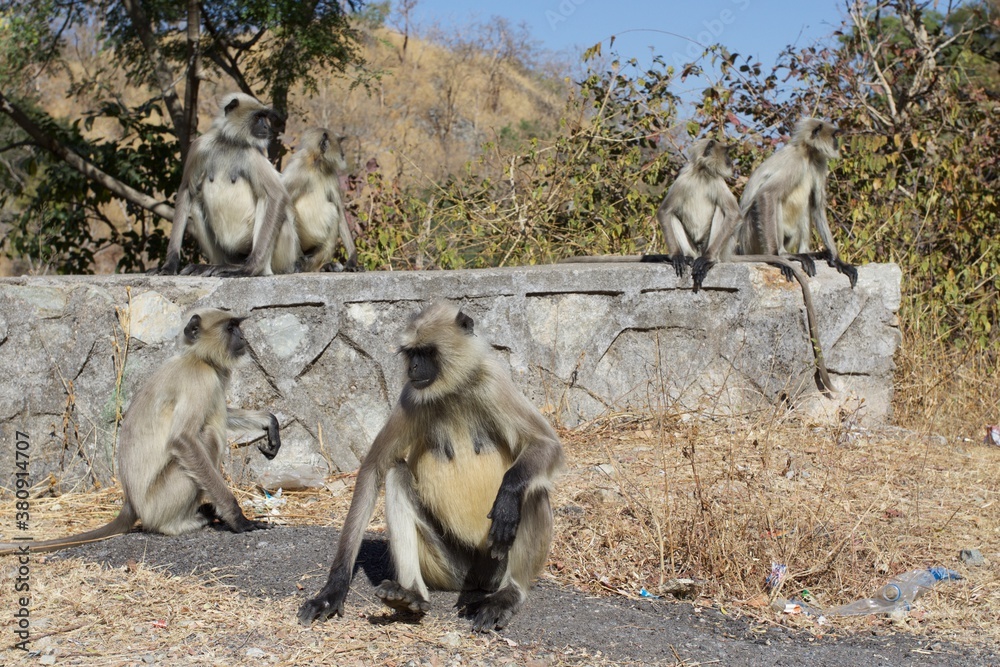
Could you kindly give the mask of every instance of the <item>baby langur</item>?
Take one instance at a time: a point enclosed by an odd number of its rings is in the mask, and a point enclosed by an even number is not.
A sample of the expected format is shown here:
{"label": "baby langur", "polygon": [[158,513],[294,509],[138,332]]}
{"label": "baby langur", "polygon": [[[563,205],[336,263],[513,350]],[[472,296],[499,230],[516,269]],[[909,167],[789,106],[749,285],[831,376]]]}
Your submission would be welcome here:
{"label": "baby langur", "polygon": [[260,275],[293,272],[299,251],[288,193],[279,174],[267,159],[266,153],[278,115],[249,95],[234,93],[222,98],[220,111],[209,130],[192,143],[184,168],[181,184],[177,194],[175,213],[166,260],[159,271],[162,275],[178,273],[184,231],[189,227],[210,265],[190,265],[183,272],[187,274],[227,276]]}
{"label": "baby langur", "polygon": [[703,256],[712,261],[732,255],[735,244],[734,232],[740,220],[738,204],[725,182],[734,173],[728,147],[722,142],[712,139],[701,139],[693,143],[686,152],[690,161],[682,168],[656,212],[669,254],[619,256],[575,257],[562,260],[568,262],[671,262],[678,277],[683,277],[686,266],[696,258]]}
{"label": "baby langur", "polygon": [[304,257],[304,271],[329,270],[336,250],[338,239],[342,240],[347,254],[346,270],[357,270],[356,251],[347,222],[339,180],[340,174],[346,172],[347,164],[340,139],[324,128],[312,128],[303,133],[298,147],[282,174],[283,180],[290,195],[295,215],[295,227]]}
{"label": "baby langur", "polygon": [[[753,172],[741,197],[740,206],[745,222],[739,233],[739,253],[744,254],[789,254],[800,263],[809,276],[815,275],[814,258],[826,259],[829,265],[848,277],[853,288],[857,282],[857,269],[841,260],[826,217],[826,184],[829,160],[839,157],[838,130],[834,124],[814,118],[803,118],[797,125],[789,143],[774,153]],[[821,253],[809,254],[811,227],[815,227],[825,247]]]}
{"label": "baby langur", "polygon": [[129,532],[139,520],[144,530],[175,535],[199,529],[217,516],[235,533],[268,527],[265,523],[246,518],[220,471],[228,430],[263,430],[267,438],[257,446],[267,459],[273,459],[281,446],[277,419],[269,412],[240,410],[226,407],[226,392],[232,371],[249,349],[239,326],[242,319],[222,310],[200,310],[191,316],[181,336],[181,351],[159,368],[133,399],[122,422],[117,458],[118,477],[124,490],[124,505],[116,518],[101,528],[66,538],[32,543],[0,544],[0,553],[6,555],[28,546],[34,552],[51,551]]}
{"label": "baby langur", "polygon": [[525,600],[531,582],[544,566],[551,540],[553,519],[549,501],[550,482],[563,457],[559,438],[537,409],[516,389],[508,373],[490,353],[488,343],[474,334],[472,319],[452,305],[438,303],[415,315],[404,332],[401,347],[408,378],[398,401],[363,462],[326,585],[317,596],[302,604],[297,617],[303,625],[343,612],[364,531],[372,516],[381,485],[385,484],[386,523],[396,579],[383,581],[374,592],[392,609],[423,614],[429,607],[428,588],[483,592],[484,598],[464,603],[477,631],[503,627]]}

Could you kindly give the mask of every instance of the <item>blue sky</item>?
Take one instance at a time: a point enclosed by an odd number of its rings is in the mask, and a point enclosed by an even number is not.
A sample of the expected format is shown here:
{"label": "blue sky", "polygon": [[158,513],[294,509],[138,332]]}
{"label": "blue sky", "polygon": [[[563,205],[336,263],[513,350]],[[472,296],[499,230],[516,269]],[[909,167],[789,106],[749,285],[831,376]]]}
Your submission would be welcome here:
{"label": "blue sky", "polygon": [[[765,66],[771,65],[785,45],[807,46],[832,33],[844,14],[844,3],[837,0],[721,0],[638,2],[623,0],[508,0],[504,2],[463,2],[459,0],[419,0],[414,11],[418,29],[436,22],[443,27],[459,27],[497,15],[507,18],[516,24],[525,23],[544,48],[558,51],[587,47],[616,35],[615,51],[624,58],[636,57],[641,64],[648,64],[653,53],[663,56],[668,64],[675,65],[690,61],[702,50],[690,40],[704,44],[721,43],[737,53],[757,56]],[[681,37],[670,36],[657,31],[667,31]]]}

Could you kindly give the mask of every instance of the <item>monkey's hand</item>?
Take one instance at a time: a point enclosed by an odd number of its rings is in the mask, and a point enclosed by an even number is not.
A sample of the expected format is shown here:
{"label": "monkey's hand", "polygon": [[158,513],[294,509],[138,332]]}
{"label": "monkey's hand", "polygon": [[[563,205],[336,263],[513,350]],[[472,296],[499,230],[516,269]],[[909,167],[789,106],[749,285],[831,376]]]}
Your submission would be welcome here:
{"label": "monkey's hand", "polygon": [[839,259],[834,260],[828,260],[828,264],[836,269],[842,274],[846,275],[849,279],[852,290],[855,286],[857,281],[857,270],[854,266]]}
{"label": "monkey's hand", "polygon": [[519,493],[506,488],[502,484],[488,517],[492,522],[488,537],[487,545],[490,549],[491,556],[496,559],[503,558],[508,552],[513,544],[521,518],[521,498]]}
{"label": "monkey's hand", "polygon": [[671,257],[671,262],[678,278],[684,277],[686,267],[692,263],[692,259],[680,253],[677,253]]}
{"label": "monkey's hand", "polygon": [[227,522],[231,530],[235,533],[241,533],[272,528],[272,524],[262,521],[249,519],[240,511],[236,519],[231,523]]}
{"label": "monkey's hand", "polygon": [[344,612],[344,604],[350,585],[350,570],[343,572],[338,571],[332,573],[327,583],[317,596],[308,600],[300,607],[297,617],[301,625],[308,626],[315,620],[325,620],[335,614],[343,618]]}
{"label": "monkey's hand", "polygon": [[815,263],[810,255],[802,253],[804,254],[794,254],[789,256],[800,263],[805,274],[810,277],[814,277],[816,274],[816,270]]}
{"label": "monkey's hand", "polygon": [[270,418],[268,426],[264,429],[267,435],[266,444],[262,442],[258,444],[258,448],[263,455],[269,460],[273,460],[280,450],[281,445],[279,427],[278,421],[274,415],[270,414]]}
{"label": "monkey's hand", "polygon": [[781,271],[782,276],[789,282],[795,280],[795,275],[793,269],[789,266],[785,264],[780,264],[776,263],[772,265],[776,267]]}
{"label": "monkey's hand", "polygon": [[716,263],[704,256],[700,256],[694,260],[692,269],[693,291],[698,292],[702,287],[703,282],[709,271]]}

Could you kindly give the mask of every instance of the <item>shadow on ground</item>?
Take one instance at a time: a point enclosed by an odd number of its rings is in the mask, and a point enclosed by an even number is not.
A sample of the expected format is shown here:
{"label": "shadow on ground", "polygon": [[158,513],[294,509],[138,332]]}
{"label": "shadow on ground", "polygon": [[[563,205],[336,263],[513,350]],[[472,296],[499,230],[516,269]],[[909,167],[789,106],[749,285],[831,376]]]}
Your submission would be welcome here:
{"label": "shadow on ground", "polygon": [[[994,648],[982,645],[959,645],[903,634],[883,636],[859,635],[822,639],[776,627],[752,627],[746,621],[682,603],[653,600],[637,602],[620,598],[593,598],[574,590],[542,583],[534,588],[526,605],[501,634],[521,644],[532,644],[556,651],[568,646],[602,652],[610,658],[646,663],[711,663],[723,665],[828,665],[832,667],[862,667],[870,665],[965,665],[998,664],[1000,656]],[[210,579],[233,587],[249,595],[277,598],[314,596],[325,582],[337,534],[334,529],[315,527],[282,527],[240,535],[213,529],[178,537],[135,533],[61,552],[60,557],[75,557],[119,567],[132,560],[176,574],[212,573]],[[386,542],[378,536],[369,536],[363,544],[348,605],[381,614],[372,588],[391,572]],[[455,617],[456,593],[432,593],[432,614]]]}

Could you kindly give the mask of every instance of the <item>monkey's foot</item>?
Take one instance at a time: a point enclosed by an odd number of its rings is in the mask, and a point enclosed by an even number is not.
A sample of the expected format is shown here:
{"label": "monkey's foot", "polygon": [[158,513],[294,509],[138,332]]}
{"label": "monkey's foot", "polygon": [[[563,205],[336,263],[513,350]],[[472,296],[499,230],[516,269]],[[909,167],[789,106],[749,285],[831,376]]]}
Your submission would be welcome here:
{"label": "monkey's foot", "polygon": [[510,585],[495,592],[485,597],[482,601],[469,605],[468,614],[473,620],[473,627],[475,631],[482,632],[505,627],[524,601],[524,595],[517,587]]}
{"label": "monkey's foot", "polygon": [[175,264],[172,268],[169,266],[166,265],[158,267],[152,268],[146,271],[146,275],[177,275],[178,273],[177,267]]}
{"label": "monkey's foot", "polygon": [[333,272],[337,273],[344,272],[346,269],[344,265],[337,261],[328,262],[320,267],[319,270],[321,272]]}
{"label": "monkey's foot", "polygon": [[240,277],[249,275],[244,266],[235,265],[212,265],[190,264],[181,271],[181,275],[185,275],[205,277]]}
{"label": "monkey's foot", "polygon": [[424,615],[429,609],[431,603],[416,592],[406,588],[395,581],[386,579],[375,590],[375,595],[380,598],[385,605],[399,612],[406,612]]}
{"label": "monkey's foot", "polygon": [[715,262],[703,256],[700,256],[694,260],[692,269],[693,291],[698,292],[702,287],[703,281],[707,275],[710,269],[714,266]]}
{"label": "monkey's foot", "polygon": [[222,517],[217,513],[215,506],[211,503],[206,502],[200,505],[196,513],[206,520],[208,525],[218,521],[223,521]]}
{"label": "monkey's foot", "polygon": [[793,254],[788,256],[800,263],[804,272],[808,276],[813,278],[816,274],[816,270],[815,263],[810,255],[805,253]]}

